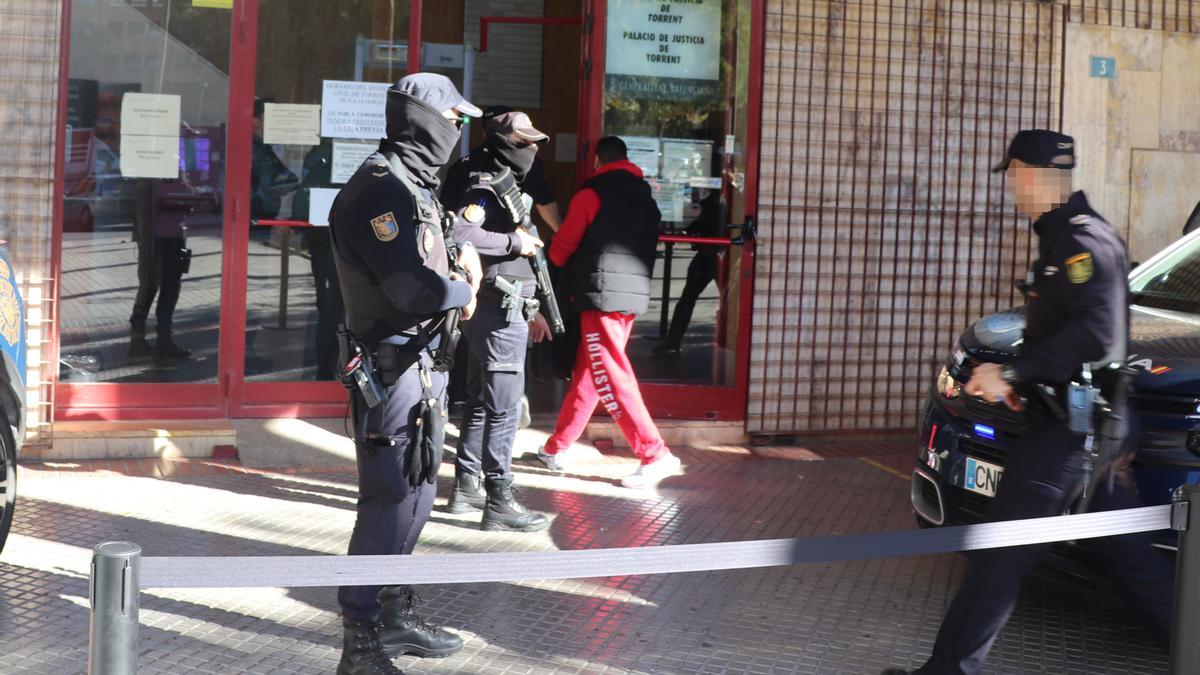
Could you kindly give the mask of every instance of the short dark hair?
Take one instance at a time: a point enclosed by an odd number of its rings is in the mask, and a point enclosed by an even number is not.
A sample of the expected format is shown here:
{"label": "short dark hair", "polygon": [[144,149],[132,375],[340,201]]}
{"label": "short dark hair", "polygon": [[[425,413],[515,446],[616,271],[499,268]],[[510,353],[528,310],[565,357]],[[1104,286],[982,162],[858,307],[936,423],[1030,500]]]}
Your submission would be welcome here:
{"label": "short dark hair", "polygon": [[602,164],[606,164],[612,162],[627,159],[627,147],[624,141],[617,136],[608,136],[602,138],[597,142],[596,149],[596,155]]}

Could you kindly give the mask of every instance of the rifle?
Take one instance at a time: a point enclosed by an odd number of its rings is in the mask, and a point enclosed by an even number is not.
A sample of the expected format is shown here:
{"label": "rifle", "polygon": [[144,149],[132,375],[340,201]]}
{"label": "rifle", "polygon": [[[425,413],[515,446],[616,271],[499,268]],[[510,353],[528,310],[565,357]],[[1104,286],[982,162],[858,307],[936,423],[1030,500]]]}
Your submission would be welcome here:
{"label": "rifle", "polygon": [[[534,237],[541,239],[537,228],[530,218],[533,201],[529,195],[521,193],[515,179],[509,169],[505,168],[491,181],[491,185],[509,213],[515,225]],[[549,264],[542,248],[538,247],[529,261],[536,280],[540,306],[545,312],[551,332],[555,335],[563,335],[566,329],[550,277]]]}

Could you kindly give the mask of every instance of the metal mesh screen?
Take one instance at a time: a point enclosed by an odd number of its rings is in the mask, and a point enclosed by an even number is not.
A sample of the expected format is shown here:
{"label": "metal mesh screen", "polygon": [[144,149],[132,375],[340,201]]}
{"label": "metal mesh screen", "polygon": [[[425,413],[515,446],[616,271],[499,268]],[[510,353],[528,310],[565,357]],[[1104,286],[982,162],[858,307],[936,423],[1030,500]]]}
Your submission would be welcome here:
{"label": "metal mesh screen", "polygon": [[1192,33],[1200,29],[1200,3],[1189,0],[1049,3],[1020,1],[938,0],[772,0],[767,6],[760,243],[756,280],[748,431],[755,433],[913,429],[932,376],[959,333],[975,319],[1019,302],[1013,285],[1029,264],[1032,243],[1028,226],[1005,200],[1003,176],[989,173],[1016,129],[1061,125],[1063,44],[1066,21]]}
{"label": "metal mesh screen", "polygon": [[28,352],[27,392],[29,440],[44,440],[52,411],[51,381],[56,359],[53,344],[54,310],[56,295],[51,262],[51,246],[54,187],[54,137],[59,78],[59,43],[62,3],[43,0],[0,0],[0,89],[6,93],[0,100],[0,128],[5,129],[0,151],[0,236],[9,240],[9,249],[26,303]]}

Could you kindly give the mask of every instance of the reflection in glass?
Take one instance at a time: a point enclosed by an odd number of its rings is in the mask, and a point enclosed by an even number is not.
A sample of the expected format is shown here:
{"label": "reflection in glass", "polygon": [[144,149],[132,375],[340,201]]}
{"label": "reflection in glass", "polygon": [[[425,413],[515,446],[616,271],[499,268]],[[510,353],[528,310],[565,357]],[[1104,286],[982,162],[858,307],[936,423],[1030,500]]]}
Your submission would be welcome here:
{"label": "reflection in glass", "polygon": [[331,195],[345,183],[346,175],[334,167],[356,166],[377,146],[379,138],[338,138],[323,128],[315,144],[280,142],[273,134],[273,105],[323,105],[325,81],[392,83],[406,72],[409,3],[372,0],[349,0],[333,3],[322,0],[262,0],[260,4],[256,88],[257,94],[252,151],[250,259],[247,292],[246,377],[251,380],[285,381],[334,379],[336,372],[336,327],[345,317],[326,223]]}
{"label": "reflection in glass", "polygon": [[[735,1],[670,6],[670,21],[660,21],[654,31],[646,27],[647,16],[641,3],[615,0],[608,5],[605,87],[602,134],[622,136],[629,149],[630,160],[643,170],[663,216],[663,234],[730,240],[730,222],[744,222],[741,167],[746,128],[744,75],[749,43],[746,19]],[[739,328],[737,304],[741,251],[739,246],[663,242],[654,273],[654,295],[649,312],[639,318],[633,333],[644,340],[631,340],[628,352],[642,381],[693,382],[731,386]]]}
{"label": "reflection in glass", "polygon": [[60,320],[63,382],[215,382],[219,319],[222,224],[224,190],[230,15],[228,11],[195,8],[188,2],[171,0],[133,1],[102,0],[73,5],[64,161],[63,246]]}

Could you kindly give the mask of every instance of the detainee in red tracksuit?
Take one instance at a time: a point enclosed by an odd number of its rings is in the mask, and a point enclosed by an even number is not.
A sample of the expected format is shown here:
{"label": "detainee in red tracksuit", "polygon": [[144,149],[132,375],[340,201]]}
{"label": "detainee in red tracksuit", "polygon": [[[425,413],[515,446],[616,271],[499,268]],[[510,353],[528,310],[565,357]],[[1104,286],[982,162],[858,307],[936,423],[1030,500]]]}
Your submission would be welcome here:
{"label": "detainee in red tracksuit", "polygon": [[537,457],[552,470],[563,470],[557,456],[579,438],[598,404],[603,407],[619,426],[642,465],[622,482],[627,487],[647,487],[681,471],[680,460],[670,452],[642,400],[637,379],[625,351],[636,316],[648,310],[661,216],[640,168],[628,161],[624,142],[616,137],[606,137],[597,144],[597,172],[571,200],[566,219],[552,241],[549,258],[557,265],[566,268],[573,305],[580,311],[581,337],[571,384],[554,431]]}

